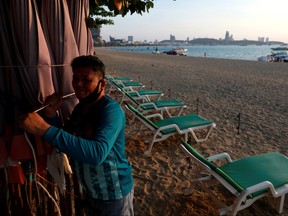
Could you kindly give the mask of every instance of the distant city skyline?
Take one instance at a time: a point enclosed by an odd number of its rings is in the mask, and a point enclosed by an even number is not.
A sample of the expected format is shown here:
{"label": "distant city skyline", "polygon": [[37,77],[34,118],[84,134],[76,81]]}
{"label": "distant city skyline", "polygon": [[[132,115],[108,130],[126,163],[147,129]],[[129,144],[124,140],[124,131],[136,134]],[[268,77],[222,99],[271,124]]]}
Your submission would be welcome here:
{"label": "distant city skyline", "polygon": [[[117,41],[121,43],[122,42],[131,42],[129,43],[138,42],[151,42],[153,43],[158,42],[162,42],[169,41],[173,43],[177,41],[181,41],[186,42],[192,41],[196,39],[206,39],[204,38],[195,38],[191,39],[188,37],[185,39],[177,39],[175,36],[175,35],[170,34],[169,39],[158,40],[152,41],[148,41],[146,40],[142,41],[134,40],[134,36],[132,35],[128,35],[127,38],[118,38],[111,36],[109,38],[106,42],[115,42]],[[226,31],[225,36],[224,38],[218,38],[220,39],[214,38],[210,38],[208,39],[213,39],[221,41],[227,41],[225,42],[232,41],[243,41],[247,40],[252,41],[264,42],[268,43],[271,42],[269,39],[269,37],[258,37],[257,40],[250,40],[245,38],[241,40],[234,40],[233,35],[234,34],[230,34],[229,31]],[[271,41],[273,42],[281,42],[283,41]]]}
{"label": "distant city skyline", "polygon": [[133,36],[134,41],[153,41],[169,40],[169,35],[174,35],[177,40],[183,40],[197,38],[213,38],[218,39],[220,38],[225,39],[225,32],[228,31],[233,35],[234,40],[242,40],[244,39],[257,41],[259,37],[267,38],[271,41],[275,41],[288,42],[288,30],[282,21],[286,19],[286,9],[288,6],[288,0],[278,0],[275,10],[271,6],[271,1],[265,0],[241,0],[236,1],[224,0],[220,0],[216,1],[212,0],[199,1],[185,0],[154,0],[154,6],[149,13],[143,13],[143,16],[137,14],[129,15],[125,17],[118,16],[114,18],[114,25],[102,27],[101,32],[102,39],[109,41],[109,36],[127,40],[128,36]]}

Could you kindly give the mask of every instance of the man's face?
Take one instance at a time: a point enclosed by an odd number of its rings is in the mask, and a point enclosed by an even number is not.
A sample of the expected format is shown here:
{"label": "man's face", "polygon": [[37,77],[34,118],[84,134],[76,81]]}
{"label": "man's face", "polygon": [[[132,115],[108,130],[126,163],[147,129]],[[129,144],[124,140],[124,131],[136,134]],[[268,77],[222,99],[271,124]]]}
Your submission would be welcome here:
{"label": "man's face", "polygon": [[[98,84],[101,85],[101,81],[99,84],[99,82],[101,79],[99,73],[97,73],[90,68],[88,67],[84,67],[82,68],[78,68],[73,71],[73,77],[72,84],[75,91],[76,97],[81,100],[82,99],[84,99],[92,93],[96,88]],[[103,87],[99,86],[99,93],[102,88]]]}

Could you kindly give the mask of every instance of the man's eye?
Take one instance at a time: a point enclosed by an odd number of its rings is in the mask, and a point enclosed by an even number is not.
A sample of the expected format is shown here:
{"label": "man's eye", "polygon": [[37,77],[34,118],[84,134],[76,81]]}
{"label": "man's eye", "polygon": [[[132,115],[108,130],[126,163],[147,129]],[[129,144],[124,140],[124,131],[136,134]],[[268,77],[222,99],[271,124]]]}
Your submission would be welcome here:
{"label": "man's eye", "polygon": [[84,79],[83,82],[88,83],[92,81],[89,79]]}
{"label": "man's eye", "polygon": [[78,82],[89,83],[93,81],[90,79],[82,79],[74,77],[73,80],[73,82],[76,82],[74,83]]}

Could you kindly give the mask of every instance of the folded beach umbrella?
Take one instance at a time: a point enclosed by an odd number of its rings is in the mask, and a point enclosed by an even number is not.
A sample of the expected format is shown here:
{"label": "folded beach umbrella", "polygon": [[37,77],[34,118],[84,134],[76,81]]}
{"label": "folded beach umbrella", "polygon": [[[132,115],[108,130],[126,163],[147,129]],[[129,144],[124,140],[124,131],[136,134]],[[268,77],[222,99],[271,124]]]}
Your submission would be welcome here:
{"label": "folded beach umbrella", "polygon": [[[71,77],[71,68],[65,69],[62,67],[55,69],[50,65],[56,64],[54,58],[58,60],[58,64],[64,60],[71,61],[72,57],[66,57],[66,51],[64,53],[65,45],[61,46],[63,42],[59,41],[53,40],[54,43],[58,43],[58,45],[51,45],[51,36],[47,41],[47,34],[42,30],[42,26],[47,26],[40,22],[39,15],[38,6],[35,1],[22,1],[12,0],[9,5],[5,5],[10,9],[8,16],[10,22],[6,34],[10,36],[6,38],[12,52],[7,54],[8,56],[4,64],[12,66],[7,68],[5,79],[7,97],[12,100],[7,107],[11,115],[10,115],[13,122],[9,122],[13,130],[13,135],[11,140],[10,155],[13,160],[25,160],[32,159],[31,151],[23,135],[23,131],[19,129],[17,119],[22,114],[33,110],[37,107],[41,106],[46,97],[56,91],[62,91],[64,94],[73,92],[70,79],[65,77]],[[67,114],[69,109],[66,104],[65,110]],[[57,32],[57,37],[61,37],[61,32]],[[50,49],[57,46],[56,50]],[[70,105],[70,111],[74,108]],[[56,22],[52,23],[57,26]],[[64,27],[63,31],[67,31]],[[17,156],[13,153],[18,153]],[[73,55],[76,56],[77,52]]]}
{"label": "folded beach umbrella", "polygon": [[89,20],[89,1],[87,0],[82,1],[72,0],[67,0],[68,4],[72,26],[76,43],[78,47],[79,55],[86,55],[88,54],[93,55],[94,51],[94,47],[91,32],[87,25],[87,20]]}
{"label": "folded beach umbrella", "polygon": [[[73,92],[72,83],[72,70],[70,64],[73,58],[79,55],[79,53],[75,39],[73,29],[71,23],[68,6],[66,0],[42,0],[41,9],[41,22],[48,47],[53,55],[51,55],[51,63],[56,66],[51,68],[55,71],[55,76],[52,76],[54,85],[55,91],[61,91],[64,95],[69,94]],[[68,116],[71,111],[71,106],[73,107],[75,105],[74,101],[69,100],[63,105],[62,110],[64,116]]]}
{"label": "folded beach umbrella", "polygon": [[[72,59],[79,55],[92,54],[94,53],[91,33],[86,24],[87,17],[89,16],[89,0],[20,0],[12,0],[8,1],[0,1],[0,23],[1,27],[0,36],[0,129],[1,150],[6,149],[6,152],[1,152],[1,164],[7,163],[8,158],[24,162],[33,159],[31,148],[28,144],[24,135],[24,131],[18,127],[18,120],[19,116],[40,107],[44,101],[46,97],[56,91],[60,91],[65,95],[72,93],[74,91],[72,87],[72,71],[70,65]],[[46,143],[38,137],[29,136],[31,142],[35,149],[37,159],[43,158],[50,153]],[[70,113],[77,102],[77,98],[73,97],[65,101],[61,110],[62,116],[64,120]],[[19,179],[22,174],[19,169]],[[23,182],[22,176],[20,181]]]}
{"label": "folded beach umbrella", "polygon": [[[23,161],[31,159],[32,155],[30,150],[24,137],[23,132],[18,126],[18,121],[19,115],[32,111],[40,107],[46,97],[56,91],[61,91],[65,95],[73,92],[72,84],[72,71],[70,65],[72,59],[80,54],[92,54],[93,50],[91,34],[85,22],[89,14],[89,0],[80,1],[76,0],[55,0],[51,1],[45,0],[40,1],[32,0],[12,0],[10,1],[0,1],[0,22],[1,26],[0,39],[1,48],[0,55],[0,138],[3,139],[11,157],[11,153],[15,152],[14,159]],[[63,119],[68,116],[77,102],[76,98],[71,98],[63,103],[62,112]],[[38,143],[39,138],[31,138],[33,144]],[[73,14],[68,8],[74,8]],[[73,27],[71,20],[71,15],[73,15]],[[41,149],[43,155],[43,145]]]}

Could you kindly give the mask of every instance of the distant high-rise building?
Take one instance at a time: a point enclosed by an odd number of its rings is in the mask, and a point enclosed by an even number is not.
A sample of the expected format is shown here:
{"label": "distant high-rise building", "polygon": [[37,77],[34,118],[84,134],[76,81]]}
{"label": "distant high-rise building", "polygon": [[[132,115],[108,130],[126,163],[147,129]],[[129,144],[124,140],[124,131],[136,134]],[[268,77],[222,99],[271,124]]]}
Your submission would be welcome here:
{"label": "distant high-rise building", "polygon": [[174,35],[170,34],[170,41],[171,43],[175,43],[176,38],[175,37]]}
{"label": "distant high-rise building", "polygon": [[133,43],[133,36],[128,36],[128,41],[129,43]]}
{"label": "distant high-rise building", "polygon": [[258,41],[260,42],[264,42],[265,40],[265,38],[263,37],[258,37]]}
{"label": "distant high-rise building", "polygon": [[269,42],[269,37],[266,37],[266,42]]}
{"label": "distant high-rise building", "polygon": [[230,38],[229,33],[229,31],[226,31],[225,35],[225,39],[223,40],[228,41],[229,41],[229,36]]}
{"label": "distant high-rise building", "polygon": [[233,41],[234,39],[232,33],[230,36],[229,31],[226,31],[224,40],[226,41],[224,42]]}
{"label": "distant high-rise building", "polygon": [[109,36],[110,40],[111,43],[114,44],[120,44],[124,42],[124,39],[117,39],[113,37]]}
{"label": "distant high-rise building", "polygon": [[102,41],[101,33],[101,29],[99,28],[91,28],[91,30],[90,28],[91,32],[94,44],[97,43],[101,43]]}

